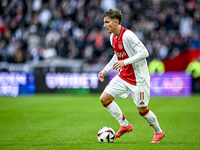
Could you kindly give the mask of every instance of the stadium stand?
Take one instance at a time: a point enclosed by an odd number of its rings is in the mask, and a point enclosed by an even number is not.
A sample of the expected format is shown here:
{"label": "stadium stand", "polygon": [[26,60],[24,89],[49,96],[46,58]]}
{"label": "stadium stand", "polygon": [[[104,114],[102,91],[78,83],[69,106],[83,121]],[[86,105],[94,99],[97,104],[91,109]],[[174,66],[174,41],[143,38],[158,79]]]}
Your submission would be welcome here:
{"label": "stadium stand", "polygon": [[103,11],[109,8],[117,8],[121,10],[124,16],[122,25],[132,30],[146,46],[150,55],[148,62],[156,58],[162,61],[176,56],[189,49],[200,49],[200,1],[196,0],[175,0],[171,1],[165,0],[127,0],[125,1],[119,0],[35,0],[2,0],[0,3],[0,52],[1,70],[6,68],[8,64],[28,64],[29,66],[40,65],[50,61],[63,65],[63,60],[68,60],[67,66],[77,60],[83,70],[88,71],[92,70],[96,71],[101,70],[113,54],[109,39],[109,35],[103,27],[102,15]]}

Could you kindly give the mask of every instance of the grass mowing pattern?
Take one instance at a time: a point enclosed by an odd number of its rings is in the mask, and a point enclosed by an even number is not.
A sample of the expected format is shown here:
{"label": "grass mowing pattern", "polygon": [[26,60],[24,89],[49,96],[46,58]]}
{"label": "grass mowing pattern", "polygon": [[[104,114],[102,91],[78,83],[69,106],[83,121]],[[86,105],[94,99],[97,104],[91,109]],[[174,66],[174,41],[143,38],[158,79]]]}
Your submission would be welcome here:
{"label": "grass mowing pattern", "polygon": [[105,126],[112,127],[116,133],[119,128],[119,124],[107,111],[101,104],[99,100],[99,94],[83,95],[72,95],[40,94],[33,97],[18,97],[14,98],[10,97],[0,97],[0,149],[3,150],[49,150],[62,149],[99,150],[103,149],[122,150],[165,150],[200,150],[200,95],[194,95],[189,98],[151,98],[149,108],[155,113],[162,128],[165,132],[166,136],[159,144],[152,144],[150,143],[153,137],[153,130],[147,123],[138,113],[136,107],[131,98],[126,99],[116,98],[116,101],[121,108],[126,118],[133,126],[133,132],[130,132],[115,140],[114,143],[99,143],[97,139],[97,133],[99,129]]}

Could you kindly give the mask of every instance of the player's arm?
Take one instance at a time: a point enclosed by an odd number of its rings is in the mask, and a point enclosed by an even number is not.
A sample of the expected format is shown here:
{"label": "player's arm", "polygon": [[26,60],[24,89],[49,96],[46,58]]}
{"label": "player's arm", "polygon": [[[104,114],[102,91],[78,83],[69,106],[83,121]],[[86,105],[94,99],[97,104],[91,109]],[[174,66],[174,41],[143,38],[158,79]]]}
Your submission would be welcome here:
{"label": "player's arm", "polygon": [[104,81],[104,77],[107,73],[109,70],[113,68],[113,64],[118,60],[116,54],[114,54],[112,58],[109,62],[99,74],[99,79],[102,83]]}
{"label": "player's arm", "polygon": [[[127,32],[123,35],[125,36],[123,40],[128,46],[128,48],[130,51],[131,54],[134,51],[134,55],[131,57],[124,60],[123,59],[124,65],[132,64],[148,57],[149,57],[149,54],[146,48],[143,44],[132,31],[125,31]],[[132,49],[132,52],[131,51]]]}
{"label": "player's arm", "polygon": [[[118,61],[116,54],[114,54],[112,58],[109,62],[99,74],[98,77],[99,75],[99,79],[102,83],[104,81],[104,77],[107,73],[109,70],[113,68],[113,64]],[[112,46],[112,41],[113,33],[110,35],[110,43]]]}
{"label": "player's arm", "polygon": [[103,71],[99,72],[98,76],[100,81],[103,82],[104,81],[104,77],[107,73],[107,71],[105,70],[101,70]]}

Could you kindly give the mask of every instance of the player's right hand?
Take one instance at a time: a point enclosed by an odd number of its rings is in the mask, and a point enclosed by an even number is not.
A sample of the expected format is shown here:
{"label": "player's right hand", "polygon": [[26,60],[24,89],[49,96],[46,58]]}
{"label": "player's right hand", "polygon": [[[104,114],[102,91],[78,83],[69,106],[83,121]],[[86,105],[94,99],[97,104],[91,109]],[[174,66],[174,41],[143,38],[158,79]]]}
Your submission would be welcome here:
{"label": "player's right hand", "polygon": [[107,71],[103,70],[98,74],[98,76],[100,81],[103,82],[104,81],[104,77],[107,73]]}

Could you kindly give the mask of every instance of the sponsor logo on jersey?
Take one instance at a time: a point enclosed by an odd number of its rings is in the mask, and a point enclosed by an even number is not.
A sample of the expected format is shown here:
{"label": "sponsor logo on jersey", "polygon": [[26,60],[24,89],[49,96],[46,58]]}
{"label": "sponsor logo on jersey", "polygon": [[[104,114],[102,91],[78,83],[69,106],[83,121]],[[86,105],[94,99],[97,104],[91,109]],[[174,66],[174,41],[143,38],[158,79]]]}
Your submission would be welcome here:
{"label": "sponsor logo on jersey", "polygon": [[114,53],[118,56],[116,57],[122,58],[120,57],[125,57],[126,56],[126,52],[116,52]]}

